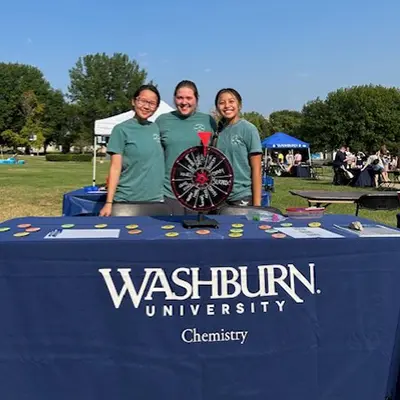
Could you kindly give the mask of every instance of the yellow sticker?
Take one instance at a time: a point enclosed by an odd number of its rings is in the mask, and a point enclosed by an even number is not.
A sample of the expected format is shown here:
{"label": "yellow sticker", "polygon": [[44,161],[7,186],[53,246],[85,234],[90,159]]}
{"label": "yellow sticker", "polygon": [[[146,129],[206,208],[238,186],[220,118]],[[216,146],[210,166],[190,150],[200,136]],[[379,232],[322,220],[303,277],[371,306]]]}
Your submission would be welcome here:
{"label": "yellow sticker", "polygon": [[0,227],[0,232],[6,232],[10,230],[10,228],[8,227]]}
{"label": "yellow sticker", "polygon": [[131,225],[126,225],[126,228],[132,230],[130,229],[134,229],[138,228],[138,225],[136,224],[129,224]]}
{"label": "yellow sticker", "polygon": [[175,237],[179,236],[179,233],[177,232],[169,232],[164,235],[167,237]]}
{"label": "yellow sticker", "polygon": [[236,223],[231,225],[233,226],[231,227],[236,228],[240,228],[244,227],[244,224]]}
{"label": "yellow sticker", "polygon": [[142,230],[138,229],[133,229],[135,230],[129,230],[128,233],[133,235],[142,233]]}
{"label": "yellow sticker", "polygon": [[229,230],[231,231],[229,232],[234,233],[243,233],[243,229],[239,228],[233,228]]}
{"label": "yellow sticker", "polygon": [[173,229],[176,227],[173,225],[165,225],[161,227],[162,229],[167,230]]}
{"label": "yellow sticker", "polygon": [[236,238],[241,237],[244,235],[241,233],[231,233],[230,232],[229,237]]}
{"label": "yellow sticker", "polygon": [[65,229],[69,229],[74,227],[76,225],[72,224],[65,224],[61,225],[61,228]]}
{"label": "yellow sticker", "polygon": [[320,227],[321,225],[321,223],[317,222],[312,222],[307,225],[310,227]]}
{"label": "yellow sticker", "polygon": [[21,237],[28,236],[29,234],[29,232],[18,232],[13,235],[13,236],[17,237]]}
{"label": "yellow sticker", "polygon": [[96,227],[94,228],[99,228],[99,229],[107,227],[107,224],[98,224],[94,226]]}

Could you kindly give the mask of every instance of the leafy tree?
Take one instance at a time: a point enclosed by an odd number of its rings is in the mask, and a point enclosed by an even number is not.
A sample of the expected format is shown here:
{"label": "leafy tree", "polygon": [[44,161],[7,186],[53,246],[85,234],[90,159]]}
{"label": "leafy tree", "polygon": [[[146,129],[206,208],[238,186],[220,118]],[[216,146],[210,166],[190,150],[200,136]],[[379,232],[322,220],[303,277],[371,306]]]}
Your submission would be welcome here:
{"label": "leafy tree", "polygon": [[273,133],[278,132],[283,132],[295,136],[298,134],[299,128],[301,125],[302,120],[302,116],[301,112],[290,110],[280,110],[282,111],[277,111],[270,114],[269,118],[269,122],[271,126]]}
{"label": "leafy tree", "polygon": [[308,137],[314,148],[330,150],[338,147],[342,144],[348,144],[353,151],[363,150],[361,151],[373,152],[383,144],[394,149],[400,140],[400,91],[396,88],[387,88],[382,86],[364,85],[339,90],[329,93],[325,101],[317,100],[306,105],[303,110],[303,121],[301,129],[303,137]]}
{"label": "leafy tree", "polygon": [[132,95],[136,89],[146,81],[147,73],[144,69],[141,69],[136,61],[130,60],[127,55],[119,53],[109,56],[104,53],[98,53],[91,55],[87,55],[78,59],[75,66],[70,71],[70,77],[71,83],[69,87],[69,96],[72,102],[79,108],[79,112],[84,130],[92,135],[94,120],[124,112],[129,109]]}
{"label": "leafy tree", "polygon": [[251,111],[253,112],[247,112],[243,113],[242,117],[256,126],[259,132],[262,139],[268,136],[272,133],[271,128],[271,126],[267,119],[261,114],[257,112]]}

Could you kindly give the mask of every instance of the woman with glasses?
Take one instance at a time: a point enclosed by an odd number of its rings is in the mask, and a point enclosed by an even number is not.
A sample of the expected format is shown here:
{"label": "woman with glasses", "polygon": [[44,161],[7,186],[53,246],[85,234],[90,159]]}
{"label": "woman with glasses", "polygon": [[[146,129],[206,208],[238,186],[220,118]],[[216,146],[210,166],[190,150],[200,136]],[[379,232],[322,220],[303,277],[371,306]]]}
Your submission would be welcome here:
{"label": "woman with glasses", "polygon": [[161,115],[157,118],[156,122],[160,129],[161,139],[165,154],[165,168],[164,189],[165,201],[175,215],[180,214],[187,213],[176,199],[172,191],[170,181],[170,177],[172,166],[180,154],[189,148],[200,145],[200,140],[197,132],[210,132],[214,133],[216,130],[216,124],[214,120],[210,115],[197,111],[199,97],[198,90],[194,82],[186,80],[182,80],[176,87],[174,93],[174,102],[177,110]]}
{"label": "woman with glasses", "polygon": [[134,117],[117,125],[113,128],[107,148],[107,152],[111,155],[111,161],[108,179],[108,190],[106,203],[100,212],[100,216],[120,215],[126,204],[138,202],[158,202],[163,201],[164,157],[160,139],[160,131],[158,125],[148,120],[156,111],[160,103],[160,95],[156,87],[152,85],[143,85],[133,94],[132,105],[135,112]]}

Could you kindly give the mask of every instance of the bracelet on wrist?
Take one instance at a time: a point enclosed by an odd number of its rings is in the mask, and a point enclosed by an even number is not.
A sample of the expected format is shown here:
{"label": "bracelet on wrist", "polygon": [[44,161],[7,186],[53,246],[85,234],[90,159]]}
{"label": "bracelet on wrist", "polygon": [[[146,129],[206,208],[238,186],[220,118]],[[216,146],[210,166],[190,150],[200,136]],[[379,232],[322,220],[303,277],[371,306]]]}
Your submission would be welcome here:
{"label": "bracelet on wrist", "polygon": [[106,204],[113,204],[113,202],[111,201],[106,201]]}

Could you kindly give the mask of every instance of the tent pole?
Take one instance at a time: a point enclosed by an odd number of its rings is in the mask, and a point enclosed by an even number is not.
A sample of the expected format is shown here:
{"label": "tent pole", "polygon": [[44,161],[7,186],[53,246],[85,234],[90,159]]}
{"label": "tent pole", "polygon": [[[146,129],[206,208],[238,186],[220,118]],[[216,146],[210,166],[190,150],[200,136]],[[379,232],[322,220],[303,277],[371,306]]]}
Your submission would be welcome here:
{"label": "tent pole", "polygon": [[309,160],[309,164],[312,165],[311,155],[310,151],[310,147],[308,147],[308,152]]}
{"label": "tent pole", "polygon": [[93,165],[93,171],[92,186],[95,186],[96,184],[96,135],[94,135],[94,148]]}

